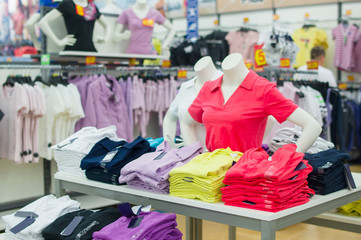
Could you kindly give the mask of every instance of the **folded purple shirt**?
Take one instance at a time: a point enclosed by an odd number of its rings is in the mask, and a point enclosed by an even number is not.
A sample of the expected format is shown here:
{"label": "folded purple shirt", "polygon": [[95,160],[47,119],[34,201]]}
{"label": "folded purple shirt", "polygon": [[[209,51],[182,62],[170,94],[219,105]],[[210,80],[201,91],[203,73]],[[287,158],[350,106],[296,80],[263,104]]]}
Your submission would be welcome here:
{"label": "folded purple shirt", "polygon": [[175,227],[177,226],[176,219],[176,214],[172,213],[161,213],[152,211],[147,213],[142,213],[138,216],[142,216],[143,218],[139,226],[134,228],[128,228],[129,223],[134,218],[121,217],[116,221],[106,226],[99,231],[93,233],[93,240],[118,240],[125,239],[140,240],[144,239],[151,240],[182,240],[182,233]]}

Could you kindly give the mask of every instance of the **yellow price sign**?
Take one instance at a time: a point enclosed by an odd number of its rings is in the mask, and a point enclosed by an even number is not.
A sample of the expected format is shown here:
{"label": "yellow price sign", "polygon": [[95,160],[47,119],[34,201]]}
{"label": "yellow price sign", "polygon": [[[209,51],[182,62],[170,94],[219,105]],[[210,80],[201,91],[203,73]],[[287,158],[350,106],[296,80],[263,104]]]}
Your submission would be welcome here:
{"label": "yellow price sign", "polygon": [[273,19],[274,21],[279,20],[280,16],[278,14],[274,14],[273,17]]}
{"label": "yellow price sign", "polygon": [[76,5],[76,14],[82,16],[84,16],[85,12],[84,13],[84,8],[82,6],[78,5]]}
{"label": "yellow price sign", "polygon": [[248,17],[244,17],[246,18],[243,18],[243,23],[248,23],[249,22],[249,18]]}
{"label": "yellow price sign", "polygon": [[161,67],[165,68],[169,68],[171,65],[171,61],[169,60],[163,60],[162,65]]}
{"label": "yellow price sign", "polygon": [[86,65],[94,65],[96,61],[96,57],[94,56],[86,56]]}
{"label": "yellow price sign", "polygon": [[305,14],[304,18],[307,19],[311,16],[310,15],[309,13],[305,13]]}
{"label": "yellow price sign", "polygon": [[346,90],[347,88],[347,84],[345,83],[339,83],[338,86],[338,88],[342,90]]}
{"label": "yellow price sign", "polygon": [[346,10],[346,16],[351,16],[352,11],[353,10],[350,9]]}
{"label": "yellow price sign", "polygon": [[262,66],[267,65],[265,54],[262,49],[257,49],[255,52],[255,61],[257,66]]}
{"label": "yellow price sign", "polygon": [[213,22],[215,26],[218,26],[219,24],[219,20],[214,20]]}
{"label": "yellow price sign", "polygon": [[262,67],[257,67],[256,69],[256,66],[253,70],[256,72],[264,72],[264,68]]}
{"label": "yellow price sign", "polygon": [[280,60],[280,64],[281,68],[290,68],[290,58],[281,58]]}
{"label": "yellow price sign", "polygon": [[152,27],[154,26],[154,21],[155,20],[151,19],[144,18],[142,21],[143,26]]}
{"label": "yellow price sign", "polygon": [[348,75],[348,78],[347,76],[348,81],[349,81],[353,82],[355,79],[354,75]]}
{"label": "yellow price sign", "polygon": [[178,72],[177,77],[180,79],[188,77],[187,76],[187,71],[185,70],[178,70]]}
{"label": "yellow price sign", "polygon": [[251,69],[253,65],[251,61],[249,60],[245,60],[244,62],[247,68],[247,69]]}
{"label": "yellow price sign", "polygon": [[135,66],[136,64],[136,59],[134,58],[130,58],[129,61],[129,66]]}
{"label": "yellow price sign", "polygon": [[10,57],[9,57],[5,60],[8,62],[12,62],[12,58]]}
{"label": "yellow price sign", "polygon": [[306,61],[307,69],[310,70],[318,70],[319,65],[318,61],[308,61],[307,63]]}

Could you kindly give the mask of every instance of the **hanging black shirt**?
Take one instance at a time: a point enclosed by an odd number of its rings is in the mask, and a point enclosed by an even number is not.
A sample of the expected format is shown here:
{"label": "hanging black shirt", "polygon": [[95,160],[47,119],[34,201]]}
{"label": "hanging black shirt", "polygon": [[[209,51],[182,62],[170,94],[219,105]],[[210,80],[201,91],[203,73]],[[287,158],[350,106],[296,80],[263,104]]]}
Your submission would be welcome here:
{"label": "hanging black shirt", "polygon": [[77,39],[76,43],[72,46],[67,45],[64,50],[73,51],[89,51],[96,52],[96,50],[92,40],[95,20],[99,18],[101,14],[97,8],[94,3],[88,3],[88,6],[84,8],[75,4],[72,0],[65,0],[60,3],[56,9],[61,12],[64,18],[67,31],[68,34],[73,34],[76,39]]}

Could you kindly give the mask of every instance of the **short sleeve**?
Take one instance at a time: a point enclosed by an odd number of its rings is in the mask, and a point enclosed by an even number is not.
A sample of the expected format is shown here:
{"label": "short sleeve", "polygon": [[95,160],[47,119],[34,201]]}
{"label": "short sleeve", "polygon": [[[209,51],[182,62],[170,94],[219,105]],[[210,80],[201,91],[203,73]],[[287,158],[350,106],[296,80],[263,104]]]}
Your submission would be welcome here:
{"label": "short sleeve", "polygon": [[65,0],[61,2],[60,2],[56,9],[60,12],[61,12],[63,16],[67,16],[70,12],[71,11],[71,7],[69,3],[69,0]]}
{"label": "short sleeve", "polygon": [[285,121],[298,107],[293,101],[286,98],[276,87],[276,85],[272,84],[269,88],[265,90],[265,97],[264,108],[266,112],[270,115],[274,116],[279,123],[281,123]]}
{"label": "short sleeve", "polygon": [[160,25],[162,25],[165,21],[166,19],[159,11],[155,10],[153,11],[157,12],[155,14],[155,22]]}
{"label": "short sleeve", "polygon": [[225,39],[228,43],[229,44],[233,43],[232,42],[232,34],[233,36],[232,32],[230,32],[226,35]]}
{"label": "short sleeve", "polygon": [[127,12],[126,10],[124,11],[118,16],[117,23],[121,24],[122,25],[127,25],[128,23],[128,17],[126,13]]}
{"label": "short sleeve", "polygon": [[207,81],[203,86],[195,99],[188,109],[188,111],[194,120],[195,120],[200,123],[204,122],[202,120],[203,112],[202,103],[204,102],[204,98],[207,90],[208,90],[207,85]]}
{"label": "short sleeve", "polygon": [[100,18],[101,14],[98,8],[95,6],[96,11],[95,18],[98,19]]}

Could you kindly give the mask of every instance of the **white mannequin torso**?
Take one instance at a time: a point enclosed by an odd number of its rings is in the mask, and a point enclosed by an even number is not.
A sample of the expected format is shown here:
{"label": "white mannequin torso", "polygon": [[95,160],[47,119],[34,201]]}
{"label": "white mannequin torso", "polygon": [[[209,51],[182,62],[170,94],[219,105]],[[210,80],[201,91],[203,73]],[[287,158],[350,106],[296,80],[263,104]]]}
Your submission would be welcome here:
{"label": "white mannequin torso", "polygon": [[195,97],[199,92],[202,87],[206,81],[213,80],[214,77],[217,71],[217,70],[214,65],[212,60],[211,57],[207,56],[202,58],[198,61],[197,62],[194,67],[194,71],[195,71],[197,76],[195,80],[194,87]]}
{"label": "white mannequin torso", "polygon": [[233,53],[225,58],[222,63],[222,67],[224,74],[221,87],[224,100],[224,105],[232,95],[243,81],[249,72],[243,61],[242,55],[238,53]]}
{"label": "white mannequin torso", "polygon": [[145,0],[137,0],[135,4],[133,5],[132,9],[137,17],[141,19],[145,19],[148,14],[150,10],[149,6],[147,5],[147,1]]}

